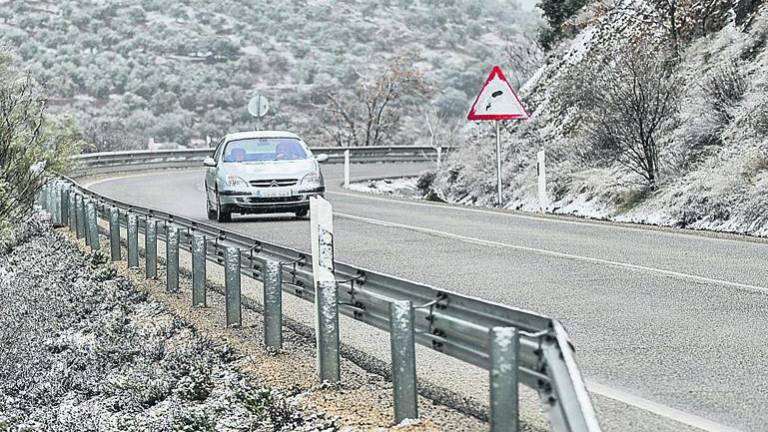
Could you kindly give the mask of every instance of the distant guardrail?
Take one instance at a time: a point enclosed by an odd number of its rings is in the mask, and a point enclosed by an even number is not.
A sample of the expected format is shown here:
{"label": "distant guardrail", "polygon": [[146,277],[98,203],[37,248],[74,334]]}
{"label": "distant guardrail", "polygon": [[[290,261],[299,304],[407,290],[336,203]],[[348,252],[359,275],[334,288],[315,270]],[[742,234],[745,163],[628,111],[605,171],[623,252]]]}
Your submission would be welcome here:
{"label": "distant guardrail", "polygon": [[[94,175],[120,171],[130,171],[151,169],[184,168],[201,165],[204,158],[212,155],[214,149],[210,148],[199,149],[126,151],[102,153],[89,153],[78,155],[73,158],[75,165],[73,175],[78,176],[84,174]],[[372,146],[368,147],[311,147],[312,152],[316,155],[321,154],[328,154],[328,163],[344,163],[344,151],[350,151],[350,158],[353,163],[404,162],[435,161],[438,155],[438,149],[433,147],[413,146]],[[440,154],[448,153],[450,148],[441,148]]]}
{"label": "distant guardrail", "polygon": [[[489,419],[492,431],[518,431],[518,382],[537,390],[553,431],[598,432],[600,427],[575,359],[567,333],[559,321],[539,314],[448,291],[341,262],[335,262],[335,275],[338,287],[338,312],[393,335],[393,358],[409,350],[408,344],[418,343],[446,355],[490,371]],[[154,209],[132,205],[103,196],[84,187],[71,178],[61,176],[48,181],[38,199],[39,204],[53,215],[54,220],[68,226],[94,250],[99,248],[98,219],[109,221],[110,251],[113,260],[121,260],[120,230],[127,227],[128,263],[130,267],[139,267],[138,233],[144,233],[146,277],[158,278],[157,241],[162,239],[166,245],[166,284],[169,291],[178,290],[179,249],[191,251],[193,267],[193,304],[205,304],[205,261],[209,260],[225,266],[227,324],[237,324],[240,319],[240,277],[245,276],[265,283],[264,316],[266,329],[265,344],[279,347],[282,315],[281,291],[314,303],[315,286],[310,253],[267,242],[210,224]],[[173,167],[202,161],[208,150],[178,150],[174,151],[104,153],[79,156],[82,171],[93,175],[96,168],[105,172]],[[354,154],[359,160],[376,161],[414,159],[418,153],[430,157],[427,148],[409,149],[383,147]],[[407,367],[392,368],[395,385],[395,421],[409,417],[407,407],[415,403],[415,394],[409,395],[397,382],[410,372]],[[404,328],[398,318],[405,303],[411,312],[410,330]],[[346,148],[315,149],[340,158]],[[388,160],[385,149],[395,149],[401,153]]]}

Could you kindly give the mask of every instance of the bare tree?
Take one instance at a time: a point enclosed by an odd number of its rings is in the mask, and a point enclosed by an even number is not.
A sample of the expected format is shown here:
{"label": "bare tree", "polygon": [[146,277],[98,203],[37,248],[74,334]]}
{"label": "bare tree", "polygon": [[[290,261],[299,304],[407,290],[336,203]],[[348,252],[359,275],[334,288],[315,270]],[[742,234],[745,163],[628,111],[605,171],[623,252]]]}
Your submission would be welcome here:
{"label": "bare tree", "polygon": [[405,103],[405,99],[412,97],[418,98],[427,93],[428,86],[422,72],[413,68],[408,57],[403,56],[393,60],[379,73],[360,75],[352,95],[335,92],[326,92],[326,104],[323,108],[330,118],[330,122],[325,128],[339,146],[371,146],[380,145],[397,131]]}
{"label": "bare tree", "polygon": [[421,110],[424,120],[424,125],[429,135],[430,145],[435,148],[440,147],[454,147],[460,144],[462,138],[461,129],[465,122],[461,119],[455,119],[451,120],[448,116],[441,115],[434,106],[430,105]]}
{"label": "bare tree", "polygon": [[685,9],[689,8],[691,0],[654,0],[653,2],[657,12],[658,23],[667,31],[673,51],[676,55],[680,55],[681,33],[681,28],[685,27],[687,23],[687,19],[688,15],[684,13]]}
{"label": "bare tree", "polygon": [[675,74],[674,65],[664,54],[644,43],[636,43],[601,65],[592,65],[580,78],[584,89],[581,95],[587,113],[584,117],[588,141],[602,151],[606,152],[622,165],[643,177],[652,190],[656,187],[659,175],[661,137],[675,119],[682,85],[680,78]]}

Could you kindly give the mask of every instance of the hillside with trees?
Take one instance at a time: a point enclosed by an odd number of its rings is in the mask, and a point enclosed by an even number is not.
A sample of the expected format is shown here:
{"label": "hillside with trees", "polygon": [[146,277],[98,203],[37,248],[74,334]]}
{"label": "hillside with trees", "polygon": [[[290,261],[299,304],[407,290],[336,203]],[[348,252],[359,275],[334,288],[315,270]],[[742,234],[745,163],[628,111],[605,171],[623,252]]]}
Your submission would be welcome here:
{"label": "hillside with trees", "polygon": [[[536,153],[545,149],[547,157],[549,212],[698,229],[709,229],[768,236],[768,50],[768,7],[755,0],[597,0],[575,9],[547,9],[553,5],[568,6],[575,2],[544,0],[544,10],[554,11],[540,37],[552,43],[545,66],[522,88],[522,100],[532,114],[530,121],[506,123],[502,136],[504,165],[503,179],[506,207],[538,212]],[[495,181],[493,131],[489,125],[476,125],[465,144],[437,176],[432,191],[448,201],[474,205],[495,205]]]}
{"label": "hillside with trees", "polygon": [[460,121],[484,72],[496,62],[513,71],[516,82],[523,83],[539,65],[543,57],[535,42],[539,15],[522,11],[514,0],[494,0],[481,3],[468,0],[393,0],[257,2],[184,0],[171,3],[158,0],[58,1],[46,0],[0,1],[0,39],[15,51],[32,74],[47,87],[51,111],[73,113],[96,150],[145,148],[149,139],[192,147],[205,145],[205,137],[256,126],[246,110],[248,100],[257,92],[271,99],[273,111],[263,122],[262,127],[296,130],[314,145],[429,144],[424,122],[435,125],[450,144],[459,137]]}

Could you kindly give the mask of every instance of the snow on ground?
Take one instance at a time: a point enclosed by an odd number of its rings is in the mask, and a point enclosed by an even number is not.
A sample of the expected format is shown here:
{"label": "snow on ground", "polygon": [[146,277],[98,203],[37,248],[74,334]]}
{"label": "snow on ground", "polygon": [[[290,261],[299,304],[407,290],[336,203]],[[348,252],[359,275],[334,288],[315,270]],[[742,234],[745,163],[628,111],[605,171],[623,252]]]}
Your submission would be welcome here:
{"label": "snow on ground", "polygon": [[235,356],[227,346],[202,337],[191,327],[117,274],[113,268],[99,265],[107,260],[103,254],[82,255],[76,246],[38,221],[33,221],[37,226],[3,247],[0,258],[0,430],[57,431],[285,431],[336,430],[333,422],[315,414],[307,415],[299,410],[290,395],[277,392],[245,378],[234,365]]}
{"label": "snow on ground", "polygon": [[421,198],[417,185],[418,177],[404,177],[399,178],[372,180],[350,183],[349,189],[355,191],[406,198]]}

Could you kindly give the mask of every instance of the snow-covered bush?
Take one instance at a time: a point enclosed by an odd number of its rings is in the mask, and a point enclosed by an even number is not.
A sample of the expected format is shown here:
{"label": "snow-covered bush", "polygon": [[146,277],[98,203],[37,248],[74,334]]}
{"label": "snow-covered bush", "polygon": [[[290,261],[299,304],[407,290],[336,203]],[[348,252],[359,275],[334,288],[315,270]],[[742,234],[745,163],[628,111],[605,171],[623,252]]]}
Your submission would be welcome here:
{"label": "snow-covered bush", "polygon": [[738,64],[728,64],[728,65],[717,67],[704,82],[703,89],[710,103],[709,107],[714,118],[712,120],[716,121],[720,127],[727,125],[734,117],[733,110],[742,98],[747,89],[747,83],[746,78],[743,73]]}
{"label": "snow-covered bush", "polygon": [[680,78],[675,72],[676,65],[664,51],[645,41],[639,41],[634,44],[625,46],[621,51],[611,53],[612,57],[599,63],[585,64],[584,73],[578,75],[582,90],[577,97],[583,102],[582,106],[586,111],[584,118],[584,127],[589,144],[633,172],[643,177],[651,189],[657,186],[663,149],[663,137],[674,125],[677,113],[681,88]]}

